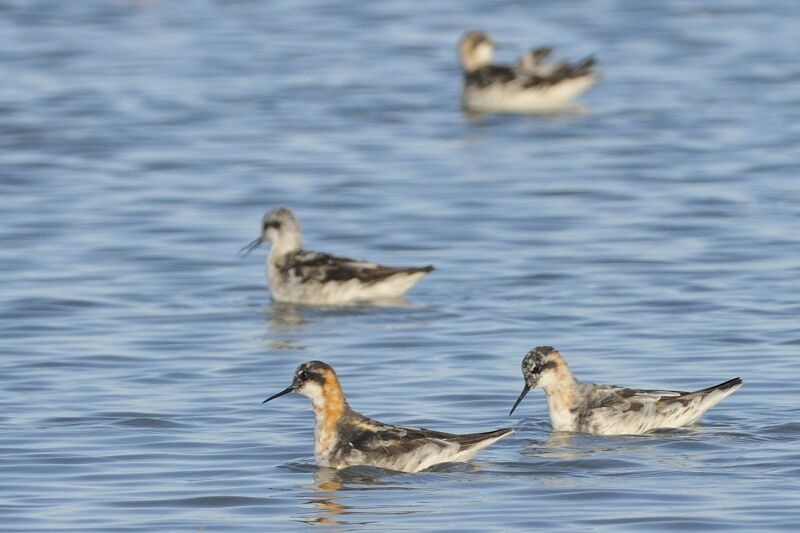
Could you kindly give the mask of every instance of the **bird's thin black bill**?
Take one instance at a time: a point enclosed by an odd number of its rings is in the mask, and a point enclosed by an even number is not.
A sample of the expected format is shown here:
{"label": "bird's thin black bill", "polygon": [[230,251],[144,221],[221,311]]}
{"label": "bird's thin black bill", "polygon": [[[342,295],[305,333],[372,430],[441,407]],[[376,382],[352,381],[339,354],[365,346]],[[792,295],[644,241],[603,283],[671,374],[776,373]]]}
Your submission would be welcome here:
{"label": "bird's thin black bill", "polygon": [[246,257],[249,253],[260,245],[262,241],[260,237],[254,240],[239,250],[238,255],[241,257]]}
{"label": "bird's thin black bill", "polygon": [[294,391],[294,385],[290,385],[289,387],[278,393],[264,400],[262,403],[266,403],[272,400],[282,396],[290,393]]}
{"label": "bird's thin black bill", "polygon": [[520,395],[516,401],[509,414],[509,416],[511,415],[530,390],[530,387],[526,384],[523,389]]}

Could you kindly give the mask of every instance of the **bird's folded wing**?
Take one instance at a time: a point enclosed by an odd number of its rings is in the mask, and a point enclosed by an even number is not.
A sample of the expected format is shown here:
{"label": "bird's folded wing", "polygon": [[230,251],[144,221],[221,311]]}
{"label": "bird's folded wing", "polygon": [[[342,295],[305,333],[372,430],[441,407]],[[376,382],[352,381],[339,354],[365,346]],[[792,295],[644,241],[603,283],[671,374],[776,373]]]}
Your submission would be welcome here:
{"label": "bird's folded wing", "polygon": [[588,57],[578,63],[572,64],[562,60],[545,64],[539,65],[526,77],[520,80],[524,87],[530,87],[554,85],[571,78],[576,78],[592,74],[592,68],[595,63],[594,57]]}
{"label": "bird's folded wing", "polygon": [[392,268],[383,266],[373,263],[317,252],[300,251],[291,256],[283,268],[290,274],[300,278],[304,281],[312,280],[321,282],[336,281],[344,282],[354,279],[367,283],[381,280],[398,273],[413,269]]}
{"label": "bird's folded wing", "polygon": [[493,84],[500,84],[509,82],[515,80],[517,76],[516,72],[510,67],[495,65],[488,65],[465,75],[468,84],[480,87],[487,87]]}
{"label": "bird's folded wing", "polygon": [[374,453],[389,456],[398,456],[414,452],[423,446],[444,449],[457,448],[457,443],[452,441],[454,435],[446,433],[417,428],[396,426],[369,421],[372,423],[362,425],[361,429],[350,436],[349,441],[353,447],[367,453]]}
{"label": "bird's folded wing", "polygon": [[652,405],[661,405],[665,402],[679,399],[687,394],[679,391],[634,389],[619,387],[603,387],[596,390],[589,398],[588,410],[604,410],[607,416],[615,412],[619,413],[638,412]]}

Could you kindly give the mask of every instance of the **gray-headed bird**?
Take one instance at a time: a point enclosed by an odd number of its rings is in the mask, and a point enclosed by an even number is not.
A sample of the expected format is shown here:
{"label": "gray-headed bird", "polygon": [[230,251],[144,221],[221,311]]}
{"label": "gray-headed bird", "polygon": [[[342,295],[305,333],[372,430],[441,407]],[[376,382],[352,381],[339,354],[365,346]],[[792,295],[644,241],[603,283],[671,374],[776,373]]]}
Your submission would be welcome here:
{"label": "gray-headed bird", "polygon": [[560,353],[552,347],[540,346],[527,353],[522,362],[522,372],[525,382],[523,390],[512,408],[510,415],[532,388],[542,388],[546,396],[553,431],[581,432],[601,435],[640,434],[659,428],[674,428],[693,424],[707,411],[738,389],[742,384],[742,379],[736,378],[707,388],[692,392],[657,390],[645,390],[577,382]]}
{"label": "gray-headed bird", "polygon": [[553,49],[545,47],[530,50],[521,56],[513,66],[497,65],[491,63],[496,44],[484,31],[467,32],[461,39],[458,48],[459,61],[464,75],[464,84],[462,94],[462,106],[464,110],[477,113],[544,113],[556,111],[562,108],[571,100],[599,81],[599,76],[592,70],[596,61],[590,56],[573,65],[565,61],[545,61]]}
{"label": "gray-headed bird", "polygon": [[274,301],[307,304],[345,304],[395,299],[399,298],[427,274],[434,270],[434,266],[396,268],[324,253],[304,250],[302,246],[302,236],[298,220],[288,208],[277,208],[266,213],[262,219],[260,236],[240,250],[240,255],[244,257],[265,241],[271,244],[266,263],[269,291]]}

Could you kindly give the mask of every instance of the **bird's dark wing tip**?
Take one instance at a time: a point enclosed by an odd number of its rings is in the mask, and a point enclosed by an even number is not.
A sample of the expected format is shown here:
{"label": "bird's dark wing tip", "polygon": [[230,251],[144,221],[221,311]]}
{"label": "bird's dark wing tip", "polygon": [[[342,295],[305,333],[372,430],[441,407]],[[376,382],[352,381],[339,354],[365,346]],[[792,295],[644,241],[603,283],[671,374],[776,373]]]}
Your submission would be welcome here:
{"label": "bird's dark wing tip", "polygon": [[505,428],[497,430],[481,433],[461,435],[457,435],[453,440],[463,447],[469,447],[489,439],[500,438],[508,435],[514,432],[514,428]]}
{"label": "bird's dark wing tip", "polygon": [[740,377],[737,377],[722,383],[714,387],[720,389],[726,389],[734,387],[739,386],[744,382]]}
{"label": "bird's dark wing tip", "polygon": [[710,387],[701,390],[696,392],[707,392],[715,390],[726,390],[732,388],[741,386],[743,384],[743,380],[739,377],[737,377]]}

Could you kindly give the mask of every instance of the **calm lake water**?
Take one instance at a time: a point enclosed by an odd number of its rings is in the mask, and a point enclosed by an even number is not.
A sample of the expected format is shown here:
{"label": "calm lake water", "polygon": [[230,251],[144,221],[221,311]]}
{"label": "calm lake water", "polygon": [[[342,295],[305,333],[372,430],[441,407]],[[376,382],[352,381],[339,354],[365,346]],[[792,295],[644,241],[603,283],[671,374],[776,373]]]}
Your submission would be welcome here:
{"label": "calm lake water", "polygon": [[[796,531],[800,516],[800,161],[800,63],[797,55],[800,6],[796,1],[550,2],[404,2],[84,0],[80,2],[0,1],[0,434],[0,531],[283,531],[338,525],[340,530]],[[483,431],[514,424],[519,430],[467,464],[442,466],[421,474],[398,474],[365,467],[334,473],[313,466],[313,415],[306,399],[292,395],[264,406],[260,401],[287,386],[298,362],[322,358],[337,369],[353,408],[382,420],[455,432]],[[691,428],[636,438],[551,435],[542,393],[533,391],[512,418],[506,416],[521,388],[520,359],[532,346],[558,346],[579,378],[632,386],[693,389],[741,375],[746,385]],[[270,304],[261,252],[240,261],[235,252],[257,234],[261,213],[280,204],[296,210],[309,247],[398,265],[435,264],[438,269],[410,292],[405,306],[314,309]],[[528,45],[550,44],[570,58],[596,53],[604,80],[581,98],[585,113],[547,117],[463,117],[458,108],[460,77],[453,48],[462,31],[484,27],[500,41],[499,59],[510,61]]]}

